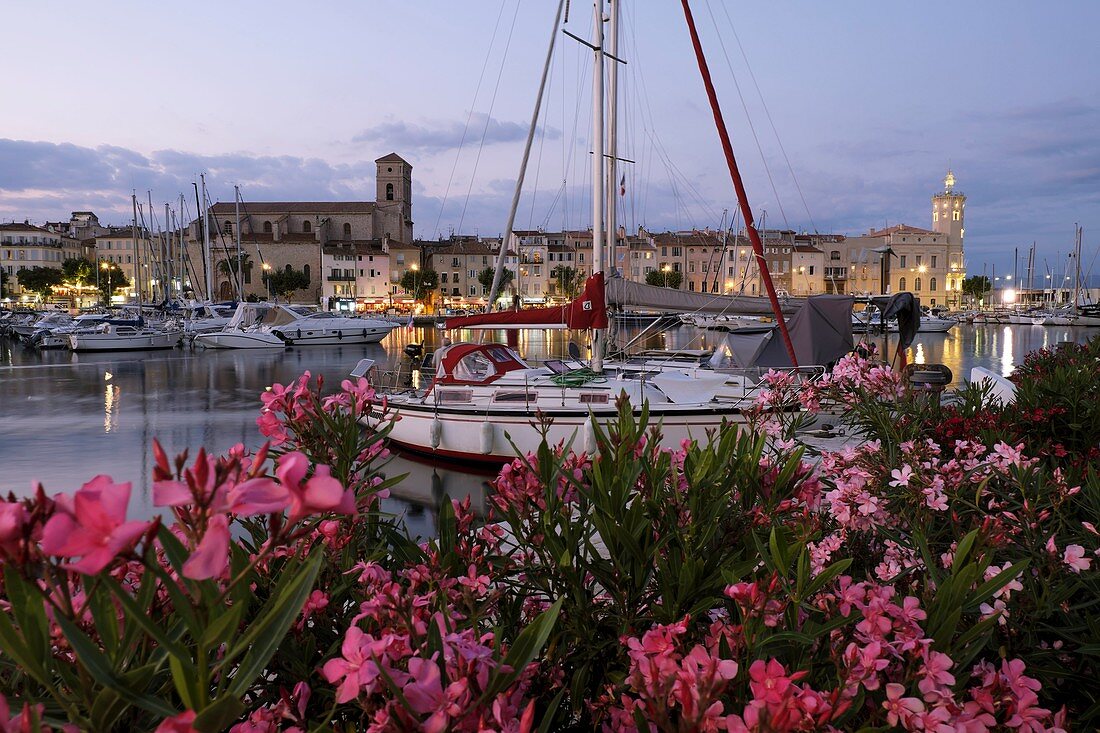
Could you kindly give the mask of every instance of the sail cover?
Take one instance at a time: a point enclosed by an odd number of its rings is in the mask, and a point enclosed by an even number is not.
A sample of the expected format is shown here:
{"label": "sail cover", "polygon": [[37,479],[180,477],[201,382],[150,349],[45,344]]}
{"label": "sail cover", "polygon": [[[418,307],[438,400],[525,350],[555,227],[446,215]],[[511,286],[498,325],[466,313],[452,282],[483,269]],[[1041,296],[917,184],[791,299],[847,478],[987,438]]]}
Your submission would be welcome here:
{"label": "sail cover", "polygon": [[[689,292],[628,281],[620,277],[612,277],[607,280],[607,305],[673,313],[708,313],[762,315],[774,315],[769,299],[765,297],[737,295],[723,295]],[[799,309],[806,299],[788,298],[780,302],[783,313],[792,313]]]}
{"label": "sail cover", "polygon": [[[804,305],[788,322],[788,328],[799,365],[829,365],[853,349],[852,326],[851,318],[854,296],[822,295],[807,298]],[[783,343],[774,330],[764,334],[750,334],[740,335],[735,332],[727,336],[727,343],[734,364],[740,366],[774,367],[791,367],[791,360]]]}
{"label": "sail cover", "polygon": [[556,329],[574,329],[607,328],[608,322],[604,292],[603,273],[597,273],[587,279],[583,292],[579,297],[567,304],[561,306],[513,311],[503,311],[448,318],[443,326],[447,329],[522,329],[533,328]]}

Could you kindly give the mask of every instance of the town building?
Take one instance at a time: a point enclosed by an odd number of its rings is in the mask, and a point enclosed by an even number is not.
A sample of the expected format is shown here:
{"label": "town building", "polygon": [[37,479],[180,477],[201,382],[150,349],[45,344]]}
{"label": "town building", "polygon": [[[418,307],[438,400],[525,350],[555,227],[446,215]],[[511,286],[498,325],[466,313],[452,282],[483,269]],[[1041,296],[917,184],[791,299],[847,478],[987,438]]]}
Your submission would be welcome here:
{"label": "town building", "polygon": [[83,257],[83,249],[80,241],[44,227],[37,226],[26,221],[22,223],[0,223],[0,269],[6,274],[3,297],[8,298],[21,298],[27,295],[18,282],[18,273],[23,270],[38,267],[48,267],[60,270],[65,259]]}
{"label": "town building", "polygon": [[[412,166],[394,152],[376,160],[376,201],[344,202],[217,202],[210,207],[210,253],[204,253],[203,220],[192,222],[187,232],[188,285],[197,295],[211,291],[215,299],[227,300],[238,297],[236,280],[243,280],[243,297],[262,298],[268,295],[262,272],[278,269],[302,271],[308,278],[309,286],[290,295],[292,300],[318,302],[322,296],[325,268],[322,262],[322,249],[336,245],[356,246],[387,241],[391,243],[412,243]],[[213,274],[213,288],[206,287],[206,257],[210,257]],[[236,267],[238,239],[241,251],[240,279]]]}
{"label": "town building", "polygon": [[321,302],[327,309],[352,311],[385,310],[392,306],[388,239],[329,244],[322,247],[321,270],[323,274]]}
{"label": "town building", "polygon": [[151,242],[147,230],[136,230],[131,226],[126,227],[109,227],[106,232],[94,237],[94,256],[98,267],[118,269],[127,279],[129,286],[120,290],[115,294],[128,300],[136,299],[138,280],[136,274],[139,269],[139,258],[142,276],[141,283],[143,297],[148,298],[157,284],[159,273],[154,265],[150,267]]}

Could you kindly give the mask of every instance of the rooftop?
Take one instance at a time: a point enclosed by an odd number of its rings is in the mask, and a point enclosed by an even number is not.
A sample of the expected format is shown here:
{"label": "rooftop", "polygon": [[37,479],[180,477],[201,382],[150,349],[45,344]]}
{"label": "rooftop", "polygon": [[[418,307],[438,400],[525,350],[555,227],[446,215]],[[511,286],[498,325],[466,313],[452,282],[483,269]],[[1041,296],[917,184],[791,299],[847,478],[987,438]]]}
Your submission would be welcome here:
{"label": "rooftop", "polygon": [[[264,214],[300,214],[311,215],[334,214],[372,214],[375,207],[375,202],[248,202],[240,206],[240,212],[242,216]],[[235,215],[235,202],[219,202],[212,205],[210,212],[215,215]]]}

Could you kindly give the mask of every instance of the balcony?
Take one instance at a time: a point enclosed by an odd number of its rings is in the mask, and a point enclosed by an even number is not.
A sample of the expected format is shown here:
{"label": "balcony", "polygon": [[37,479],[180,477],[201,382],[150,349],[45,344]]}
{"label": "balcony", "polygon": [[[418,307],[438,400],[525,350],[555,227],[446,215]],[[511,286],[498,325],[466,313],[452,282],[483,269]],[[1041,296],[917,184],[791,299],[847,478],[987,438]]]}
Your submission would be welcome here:
{"label": "balcony", "polygon": [[340,274],[334,273],[327,276],[327,281],[332,282],[353,282],[356,278],[354,274]]}

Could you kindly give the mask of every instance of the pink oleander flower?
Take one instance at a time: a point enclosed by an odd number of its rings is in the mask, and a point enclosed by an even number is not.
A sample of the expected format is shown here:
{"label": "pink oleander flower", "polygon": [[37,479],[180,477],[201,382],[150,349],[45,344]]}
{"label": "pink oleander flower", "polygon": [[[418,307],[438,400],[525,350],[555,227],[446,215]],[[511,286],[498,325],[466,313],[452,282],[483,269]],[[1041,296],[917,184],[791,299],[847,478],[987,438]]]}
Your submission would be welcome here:
{"label": "pink oleander flower", "polygon": [[759,659],[753,662],[749,669],[750,687],[755,698],[760,701],[772,704],[781,703],[792,683],[781,663],[774,659],[766,661]]}
{"label": "pink oleander flower", "polygon": [[19,544],[23,536],[25,527],[29,519],[28,511],[21,503],[11,502],[0,502],[0,554],[11,555],[17,552]]}
{"label": "pink oleander flower", "polygon": [[172,717],[164,720],[160,724],[156,729],[154,733],[198,733],[192,725],[196,717],[196,712],[189,710]]}
{"label": "pink oleander flower", "polygon": [[[39,704],[32,707],[29,703],[24,703],[20,712],[13,716],[7,699],[0,693],[0,733],[48,733],[49,729],[45,726],[33,727],[34,718],[41,720],[44,710],[44,706]],[[75,726],[63,726],[64,733],[79,733]]]}
{"label": "pink oleander flower", "polygon": [[462,707],[455,703],[466,694],[469,683],[464,679],[459,679],[450,683],[445,690],[442,686],[440,671],[435,661],[412,656],[408,661],[408,667],[411,678],[403,688],[403,693],[413,711],[421,715],[430,714],[427,720],[422,722],[422,730],[426,733],[441,733],[448,729],[449,719],[462,713]]}
{"label": "pink oleander flower", "polygon": [[44,526],[41,548],[46,555],[65,557],[80,557],[79,562],[63,565],[67,569],[90,575],[99,573],[121,554],[131,549],[150,527],[152,522],[126,521],[126,513],[131,490],[131,483],[115,484],[109,476],[99,475],[78,489],[72,498],[62,494],[56,498],[57,511]]}
{"label": "pink oleander flower", "polygon": [[1076,544],[1072,544],[1067,546],[1063,554],[1063,562],[1075,573],[1079,573],[1083,570],[1089,570],[1092,562],[1090,558],[1085,557],[1085,549],[1081,546]]}
{"label": "pink oleander flower", "polygon": [[205,532],[198,544],[184,564],[182,570],[184,577],[195,580],[204,580],[220,576],[228,566],[229,556],[230,534],[228,517],[224,514],[216,514],[208,519]]}
{"label": "pink oleander flower", "polygon": [[291,501],[288,489],[267,477],[255,477],[236,483],[230,478],[221,484],[217,484],[216,460],[200,451],[193,466],[185,471],[186,481],[165,480],[155,481],[153,485],[153,500],[155,506],[179,507],[202,504],[215,513],[229,513],[244,517],[283,511]]}
{"label": "pink oleander flower", "polygon": [[354,515],[356,508],[354,491],[345,488],[341,483],[330,475],[328,466],[322,465],[317,466],[312,477],[303,484],[309,465],[309,460],[303,453],[296,451],[280,456],[276,473],[284,487],[290,492],[290,504],[289,521],[293,523],[313,514],[324,512],[333,512]]}
{"label": "pink oleander flower", "polygon": [[895,469],[891,471],[892,480],[888,485],[895,487],[909,487],[909,482],[913,475],[912,467],[907,464],[900,469]]}
{"label": "pink oleander flower", "polygon": [[924,704],[918,697],[903,697],[905,690],[903,685],[895,683],[887,683],[886,688],[887,699],[882,705],[887,711],[887,721],[892,726],[901,725],[908,728],[908,722],[913,715],[923,713],[925,709]]}
{"label": "pink oleander flower", "polygon": [[360,690],[379,676],[378,666],[370,658],[367,647],[366,636],[362,630],[356,626],[351,626],[347,631],[341,647],[342,657],[328,660],[322,668],[322,673],[330,684],[340,683],[337,689],[336,702],[342,704],[355,699],[359,694]]}

